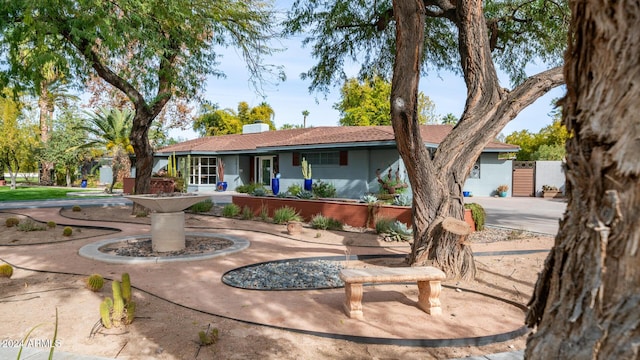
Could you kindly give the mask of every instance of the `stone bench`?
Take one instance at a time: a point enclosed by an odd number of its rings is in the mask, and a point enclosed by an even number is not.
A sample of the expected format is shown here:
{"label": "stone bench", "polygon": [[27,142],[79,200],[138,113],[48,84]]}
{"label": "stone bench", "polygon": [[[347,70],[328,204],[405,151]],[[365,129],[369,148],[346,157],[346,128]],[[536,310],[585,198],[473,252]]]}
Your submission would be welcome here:
{"label": "stone bench", "polygon": [[390,283],[416,281],[419,288],[418,307],[427,313],[433,315],[439,315],[442,313],[440,300],[439,298],[441,290],[441,281],[446,278],[445,273],[434,267],[407,267],[385,268],[350,268],[341,270],[339,276],[344,281],[346,297],[344,305],[344,309],[347,315],[351,318],[362,319],[363,315],[362,309],[363,283]]}

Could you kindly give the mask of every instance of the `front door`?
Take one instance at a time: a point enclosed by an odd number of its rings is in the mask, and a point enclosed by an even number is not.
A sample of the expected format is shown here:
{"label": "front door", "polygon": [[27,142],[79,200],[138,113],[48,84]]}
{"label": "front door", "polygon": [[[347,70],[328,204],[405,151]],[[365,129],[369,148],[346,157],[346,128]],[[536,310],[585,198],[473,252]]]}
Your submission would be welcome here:
{"label": "front door", "polygon": [[271,184],[271,180],[273,172],[273,156],[260,156],[255,158],[256,160],[256,166],[257,182],[265,186],[266,188],[270,188]]}

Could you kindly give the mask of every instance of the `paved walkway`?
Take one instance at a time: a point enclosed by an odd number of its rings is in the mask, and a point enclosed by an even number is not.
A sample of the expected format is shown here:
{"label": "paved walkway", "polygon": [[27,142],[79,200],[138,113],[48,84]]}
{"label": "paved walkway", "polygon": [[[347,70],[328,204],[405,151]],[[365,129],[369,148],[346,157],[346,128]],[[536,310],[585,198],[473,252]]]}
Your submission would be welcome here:
{"label": "paved walkway", "polygon": [[[268,232],[257,222],[248,229],[240,229],[237,225],[216,231],[244,237],[251,241],[250,251],[245,251],[217,259],[188,262],[130,266],[127,270],[139,288],[179,304],[209,313],[243,321],[335,338],[362,341],[378,341],[401,344],[405,341],[426,345],[431,341],[445,341],[455,346],[460,339],[489,338],[497,333],[505,334],[522,331],[522,310],[515,307],[507,318],[496,319],[491,316],[491,307],[505,308],[505,303],[473,293],[461,293],[445,288],[442,297],[447,300],[443,308],[445,316],[434,317],[427,315],[414,306],[398,306],[398,294],[402,294],[401,303],[413,305],[414,288],[404,285],[383,285],[383,291],[371,291],[364,306],[365,321],[350,320],[343,314],[344,289],[315,291],[307,289],[301,297],[299,291],[258,292],[232,288],[221,283],[222,274],[231,269],[260,262],[294,258],[323,257],[327,256],[344,257],[344,253],[389,255],[406,253],[409,246],[369,247],[346,246],[346,238],[327,238],[314,242],[310,238],[303,241]],[[121,266],[82,258],[77,255],[80,247],[105,237],[50,245],[4,248],[0,247],[0,258],[24,268],[82,274],[121,272]],[[23,209],[19,211],[40,220],[53,220],[61,224],[96,225],[96,223],[63,218],[58,215],[58,207],[79,204],[110,205],[128,203],[123,197],[101,199],[81,199],[48,201],[37,204],[0,204],[0,209]],[[117,237],[148,232],[149,225],[113,223],[99,223],[100,225],[116,227],[123,231]],[[521,352],[488,355],[477,359],[509,360],[522,358]],[[216,203],[229,203],[231,192],[210,194]],[[471,302],[476,306],[452,310],[449,306],[459,301]],[[172,280],[176,274],[190,273],[193,281],[183,282]],[[220,228],[225,219],[212,218],[211,227]],[[492,214],[492,200],[487,200],[487,213]],[[416,322],[415,318],[428,318],[430,321]],[[269,304],[269,311],[260,310],[265,304]],[[530,207],[514,201],[514,206]],[[496,225],[504,225],[498,216]],[[455,316],[446,316],[450,311],[455,311]],[[92,359],[92,357],[75,357],[74,359]],[[492,329],[491,333],[481,330],[485,328]],[[544,232],[540,227],[532,231]],[[228,299],[240,299],[231,303]],[[383,329],[379,324],[388,324]],[[484,246],[482,251],[491,250]],[[1,351],[0,358],[6,358]]]}

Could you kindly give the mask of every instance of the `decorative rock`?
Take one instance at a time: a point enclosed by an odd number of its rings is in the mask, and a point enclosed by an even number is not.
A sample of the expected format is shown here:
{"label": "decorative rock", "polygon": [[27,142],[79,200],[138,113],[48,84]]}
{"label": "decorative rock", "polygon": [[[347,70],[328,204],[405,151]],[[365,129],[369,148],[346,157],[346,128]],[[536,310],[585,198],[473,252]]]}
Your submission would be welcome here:
{"label": "decorative rock", "polygon": [[292,221],[287,224],[287,232],[291,235],[297,235],[301,233],[302,231],[302,225],[300,222]]}

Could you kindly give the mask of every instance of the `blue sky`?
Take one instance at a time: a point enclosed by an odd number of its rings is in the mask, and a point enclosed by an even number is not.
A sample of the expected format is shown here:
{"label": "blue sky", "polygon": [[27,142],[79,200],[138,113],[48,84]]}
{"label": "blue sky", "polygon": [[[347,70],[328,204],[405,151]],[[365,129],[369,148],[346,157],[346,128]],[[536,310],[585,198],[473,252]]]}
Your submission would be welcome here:
{"label": "blue sky", "polygon": [[[222,49],[219,69],[226,74],[226,78],[208,78],[205,99],[223,108],[236,109],[239,102],[245,101],[251,106],[255,106],[264,101],[271,105],[275,113],[275,124],[278,128],[286,123],[297,125],[303,123],[302,111],[308,110],[307,126],[338,126],[339,114],[333,107],[339,100],[339,87],[332,88],[329,94],[309,93],[310,80],[300,80],[300,74],[310,69],[316,63],[310,54],[311,49],[301,47],[302,37],[284,40],[282,45],[287,49],[266,60],[270,64],[283,66],[287,80],[277,84],[265,84],[263,91],[264,97],[256,93],[249,80],[249,76],[244,62],[234,49]],[[462,77],[449,73],[444,72],[421,78],[420,89],[436,104],[435,113],[442,115],[452,113],[459,117],[463,110],[466,94],[466,89]],[[564,87],[558,87],[539,99],[519,114],[517,118],[510,122],[502,132],[506,135],[518,130],[527,129],[534,133],[552,122],[549,114],[552,109],[551,101],[564,95]],[[197,134],[190,129],[183,131],[172,131],[171,135],[186,139],[196,138]],[[500,76],[504,87],[511,88],[507,76]],[[356,76],[357,67],[344,71],[350,76]],[[545,69],[533,67],[530,75]],[[289,1],[283,0],[276,3],[278,7]]]}

